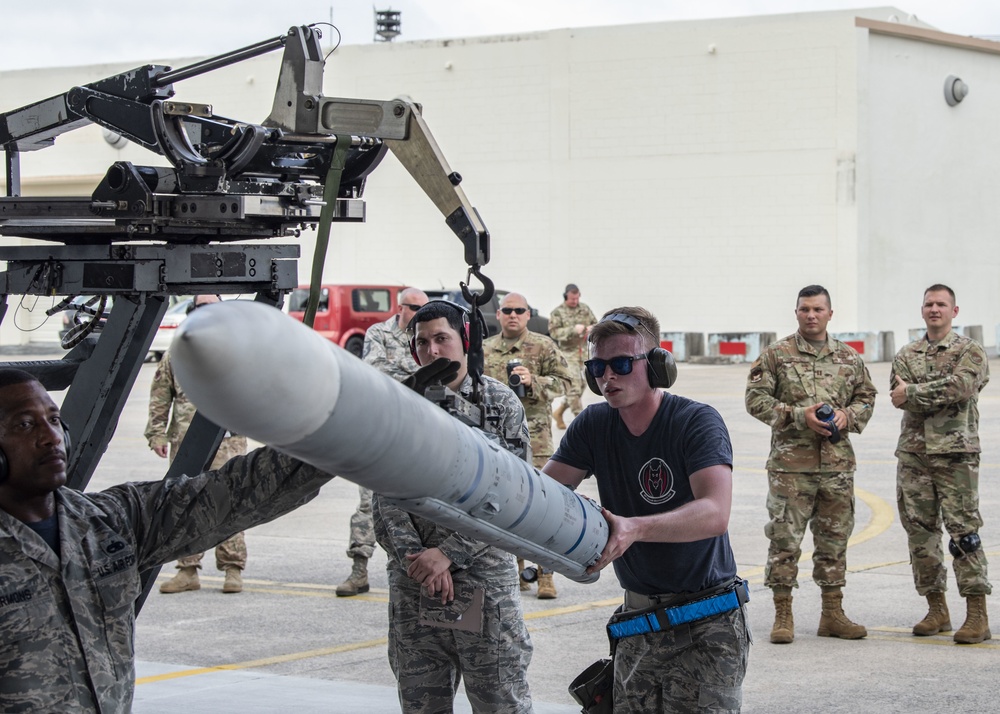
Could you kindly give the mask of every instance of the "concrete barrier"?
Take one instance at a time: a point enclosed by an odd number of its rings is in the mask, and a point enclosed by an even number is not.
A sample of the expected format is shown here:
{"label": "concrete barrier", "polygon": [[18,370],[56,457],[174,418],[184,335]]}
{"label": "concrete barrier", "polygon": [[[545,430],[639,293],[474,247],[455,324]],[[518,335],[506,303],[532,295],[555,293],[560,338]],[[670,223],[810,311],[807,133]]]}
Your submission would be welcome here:
{"label": "concrete barrier", "polygon": [[670,352],[676,361],[687,361],[692,357],[697,357],[705,355],[704,333],[666,332],[661,332],[660,346]]}
{"label": "concrete barrier", "polygon": [[864,359],[866,363],[891,361],[895,355],[894,342],[894,334],[890,332],[852,332],[848,333],[831,333],[833,337],[847,344],[857,351]]}
{"label": "concrete barrier", "polygon": [[[966,336],[984,345],[983,336],[983,329],[981,325],[958,326],[953,325],[951,329],[960,335]],[[922,338],[926,332],[926,327],[912,328],[908,330],[908,334],[909,342],[913,342]]]}
{"label": "concrete barrier", "polygon": [[776,341],[776,332],[759,332],[757,333],[709,333],[706,360],[688,360],[691,361],[701,361],[743,363],[748,363],[754,361],[766,346]]}

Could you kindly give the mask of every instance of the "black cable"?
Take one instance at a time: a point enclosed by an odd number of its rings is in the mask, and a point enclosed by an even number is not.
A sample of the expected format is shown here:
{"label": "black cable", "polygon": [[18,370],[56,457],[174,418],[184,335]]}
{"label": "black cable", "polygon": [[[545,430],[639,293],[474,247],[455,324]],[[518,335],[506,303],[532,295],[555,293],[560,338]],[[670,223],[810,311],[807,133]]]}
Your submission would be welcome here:
{"label": "black cable", "polygon": [[324,64],[331,54],[337,49],[338,49],[342,41],[342,35],[338,27],[328,22],[316,22],[309,26],[312,27],[320,25],[324,25],[328,26],[337,33],[338,37],[337,43],[333,47],[324,57],[323,60]]}

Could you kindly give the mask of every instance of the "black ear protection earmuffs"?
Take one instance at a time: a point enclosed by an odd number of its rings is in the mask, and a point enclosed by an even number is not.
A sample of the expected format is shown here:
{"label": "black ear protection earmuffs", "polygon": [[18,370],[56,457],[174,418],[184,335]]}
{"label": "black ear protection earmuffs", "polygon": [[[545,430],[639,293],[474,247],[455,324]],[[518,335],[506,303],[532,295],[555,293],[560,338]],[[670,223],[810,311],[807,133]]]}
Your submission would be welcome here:
{"label": "black ear protection earmuffs", "polygon": [[[63,444],[68,464],[71,454],[71,439],[70,432],[65,422],[60,417],[60,422],[62,426],[63,434]],[[0,484],[7,480],[9,473],[9,467],[7,458],[5,453],[0,447]]]}
{"label": "black ear protection earmuffs", "polygon": [[[467,354],[470,346],[470,311],[465,307],[459,304],[448,300],[439,299],[428,301],[421,309],[429,305],[442,304],[449,306],[461,314],[463,330],[461,331],[463,354]],[[417,322],[417,315],[421,312],[418,310],[411,319],[406,329],[411,335],[409,343],[411,356],[418,365],[420,364],[417,354],[416,347],[416,339],[415,334]]]}
{"label": "black ear protection earmuffs", "polygon": [[[649,385],[656,389],[668,389],[676,382],[677,368],[672,353],[660,347],[655,347],[646,354],[647,374]],[[633,332],[640,328],[649,332],[648,328],[636,317],[622,313],[614,313],[601,319],[600,322],[610,321],[625,325]],[[585,368],[585,376],[589,389],[598,395],[602,394],[596,379]]]}
{"label": "black ear protection earmuffs", "polygon": [[[206,303],[196,304],[196,298],[192,298],[185,310],[185,314],[189,314],[198,308],[211,303]],[[222,301],[221,295],[216,294],[215,297]]]}

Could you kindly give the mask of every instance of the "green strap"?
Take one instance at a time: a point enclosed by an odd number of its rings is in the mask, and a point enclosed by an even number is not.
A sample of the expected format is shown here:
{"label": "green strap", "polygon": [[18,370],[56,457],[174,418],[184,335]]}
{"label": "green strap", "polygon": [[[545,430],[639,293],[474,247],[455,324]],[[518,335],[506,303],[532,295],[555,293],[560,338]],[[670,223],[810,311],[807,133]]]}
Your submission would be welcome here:
{"label": "green strap", "polygon": [[336,135],[337,142],[325,182],[323,197],[324,205],[321,211],[317,232],[316,246],[313,258],[310,283],[310,292],[303,321],[306,326],[313,327],[322,287],[322,275],[329,243],[330,230],[340,184],[351,142],[351,135]]}

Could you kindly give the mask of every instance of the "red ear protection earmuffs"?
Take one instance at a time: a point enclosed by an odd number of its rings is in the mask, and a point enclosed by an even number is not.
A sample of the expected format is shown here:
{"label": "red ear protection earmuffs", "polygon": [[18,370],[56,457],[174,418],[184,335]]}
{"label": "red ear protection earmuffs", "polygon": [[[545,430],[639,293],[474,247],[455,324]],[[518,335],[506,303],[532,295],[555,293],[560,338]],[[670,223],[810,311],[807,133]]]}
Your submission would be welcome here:
{"label": "red ear protection earmuffs", "polygon": [[[648,351],[646,361],[649,385],[654,388],[670,388],[676,380],[677,372],[676,364],[671,353],[660,347]],[[621,313],[614,313],[601,319],[600,322],[610,321],[625,325],[633,332],[640,328],[648,330],[637,317]],[[589,389],[598,395],[602,395],[596,379],[585,369],[585,376]]]}

